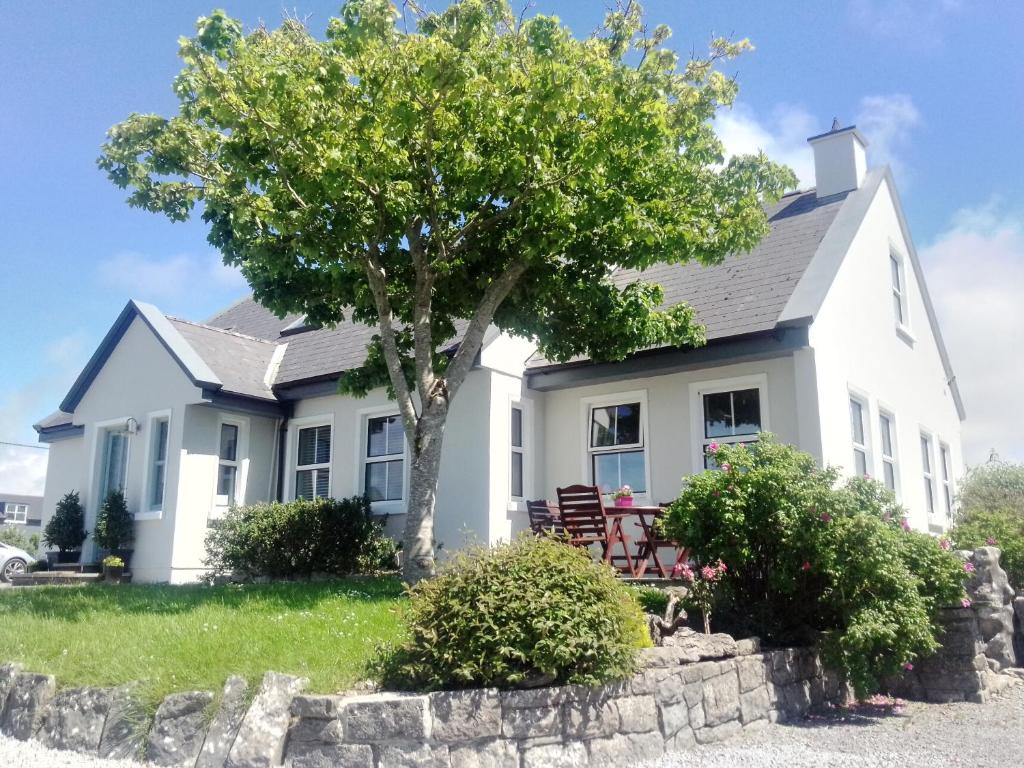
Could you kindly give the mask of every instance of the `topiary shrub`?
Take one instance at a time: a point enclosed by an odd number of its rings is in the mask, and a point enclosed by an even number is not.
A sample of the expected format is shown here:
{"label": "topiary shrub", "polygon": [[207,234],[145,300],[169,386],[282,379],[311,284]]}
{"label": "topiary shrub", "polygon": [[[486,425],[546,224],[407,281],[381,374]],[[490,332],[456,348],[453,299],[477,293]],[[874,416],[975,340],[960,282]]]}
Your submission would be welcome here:
{"label": "topiary shrub", "polygon": [[56,506],[55,514],[47,523],[44,529],[43,542],[47,547],[56,548],[62,552],[79,550],[82,544],[88,536],[85,526],[85,514],[77,491],[71,491],[63,496]]}
{"label": "topiary shrub", "polygon": [[298,500],[286,503],[262,503],[232,509],[210,529],[206,539],[207,556],[205,562],[214,576],[229,574],[252,577],[291,578],[307,578],[317,573],[341,576],[356,573],[374,573],[395,568],[395,543],[384,534],[382,520],[372,514],[369,501],[363,496],[343,499]]}
{"label": "topiary shrub", "polygon": [[935,651],[938,608],[959,604],[963,596],[964,565],[930,536],[905,529],[904,512],[884,486],[860,477],[840,486],[837,470],[818,468],[812,456],[763,436],[754,446],[711,446],[719,470],[710,470],[691,478],[665,520],[666,535],[689,545],[700,563],[728,562],[730,570],[724,575],[721,613],[729,617],[734,630],[756,634],[773,644],[818,643],[828,661],[846,674],[860,696],[878,688],[880,678],[896,672],[909,660]]}
{"label": "topiary shrub", "polygon": [[1006,571],[1011,585],[1019,590],[1024,589],[1024,465],[993,460],[969,471],[961,484],[957,500],[958,508],[955,525],[949,536],[957,548],[971,550],[988,545],[997,546],[1001,551],[1000,564]]}
{"label": "topiary shrub", "polygon": [[94,531],[94,540],[98,546],[108,551],[116,551],[126,548],[134,539],[134,517],[128,510],[124,494],[119,490],[113,490],[108,494],[101,507],[98,514]]}
{"label": "topiary shrub", "polygon": [[524,536],[492,548],[459,553],[434,580],[422,582],[409,590],[410,602],[406,615],[410,639],[397,648],[384,650],[376,669],[386,685],[401,689],[431,690],[472,687],[516,688],[551,683],[573,683],[594,685],[629,675],[636,669],[636,649],[650,645],[645,619],[637,601],[609,567],[593,563],[588,553],[547,537]]}

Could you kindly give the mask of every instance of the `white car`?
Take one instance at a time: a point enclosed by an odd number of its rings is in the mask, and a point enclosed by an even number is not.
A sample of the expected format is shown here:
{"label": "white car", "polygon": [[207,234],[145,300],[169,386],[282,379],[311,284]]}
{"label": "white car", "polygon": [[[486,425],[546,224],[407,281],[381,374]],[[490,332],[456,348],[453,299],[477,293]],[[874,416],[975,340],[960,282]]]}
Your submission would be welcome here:
{"label": "white car", "polygon": [[25,573],[29,565],[35,562],[35,558],[30,555],[25,551],[4,543],[0,541],[0,581],[9,582],[13,576]]}

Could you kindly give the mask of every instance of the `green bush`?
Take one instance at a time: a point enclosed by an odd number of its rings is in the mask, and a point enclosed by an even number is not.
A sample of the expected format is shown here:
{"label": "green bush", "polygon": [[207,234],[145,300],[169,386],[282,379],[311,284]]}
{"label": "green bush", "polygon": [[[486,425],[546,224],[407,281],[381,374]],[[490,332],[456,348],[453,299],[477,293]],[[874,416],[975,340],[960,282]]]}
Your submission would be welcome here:
{"label": "green bush", "polygon": [[669,595],[663,590],[655,587],[643,585],[629,587],[644,613],[654,614],[658,616],[663,616],[669,601]]}
{"label": "green bush", "polygon": [[754,446],[712,446],[719,467],[692,478],[670,510],[665,523],[667,535],[690,546],[700,563],[726,562],[730,567],[723,580],[724,611],[737,631],[754,633],[775,644],[818,643],[829,662],[845,673],[861,696],[877,687],[882,677],[897,672],[904,663],[935,651],[937,609],[958,604],[963,595],[964,566],[932,537],[904,529],[904,513],[890,493],[876,482],[859,477],[840,487],[838,472],[832,468],[820,469],[809,455],[764,436]]}
{"label": "green bush", "polygon": [[996,460],[970,470],[964,480],[958,495],[958,510],[954,528],[951,532],[951,538],[957,548],[972,550],[990,543],[1001,549],[1001,566],[1006,570],[1011,584],[1018,589],[1024,589],[1024,465],[1008,463]]}
{"label": "green bush", "polygon": [[130,545],[134,537],[134,517],[128,510],[124,494],[119,490],[114,490],[109,493],[103,503],[98,514],[94,531],[94,540],[98,546],[108,551],[115,551],[123,549]]}
{"label": "green bush", "polygon": [[636,649],[650,644],[643,613],[628,588],[621,583],[611,568],[593,563],[588,553],[547,537],[525,536],[487,550],[476,550],[457,554],[437,578],[411,587],[407,618],[410,639],[397,648],[384,651],[377,669],[385,684],[398,688],[425,690],[472,687],[516,688],[543,683],[573,683],[593,685],[630,675],[636,668]]}
{"label": "green bush", "polygon": [[37,533],[27,537],[19,527],[12,525],[0,526],[0,542],[4,543],[23,550],[33,556],[38,556],[40,541],[40,537]]}
{"label": "green bush", "polygon": [[374,573],[394,568],[396,551],[393,541],[383,534],[383,521],[372,514],[369,502],[364,496],[343,499],[298,500],[286,503],[263,503],[230,509],[224,518],[211,527],[206,539],[207,558],[205,562],[214,575],[231,574],[256,577],[289,578],[307,578],[316,573],[341,576],[356,573]]}
{"label": "green bush", "polygon": [[55,547],[62,552],[73,551],[80,549],[82,544],[88,536],[85,526],[85,514],[77,491],[71,491],[63,496],[56,506],[55,514],[47,523],[44,529],[43,541],[46,546],[51,548]]}

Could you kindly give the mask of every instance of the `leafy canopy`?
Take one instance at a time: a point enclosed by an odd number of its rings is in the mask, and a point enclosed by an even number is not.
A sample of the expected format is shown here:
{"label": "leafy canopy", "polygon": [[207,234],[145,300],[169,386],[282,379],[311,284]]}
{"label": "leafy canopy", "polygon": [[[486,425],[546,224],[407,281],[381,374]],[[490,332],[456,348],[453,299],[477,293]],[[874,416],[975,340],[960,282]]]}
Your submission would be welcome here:
{"label": "leafy canopy", "polygon": [[957,548],[972,550],[989,544],[999,547],[1001,551],[1000,563],[1006,571],[1013,586],[1020,589],[1024,586],[1024,465],[995,460],[971,469],[959,488],[957,517],[951,536]]}
{"label": "leafy canopy", "polygon": [[[579,40],[553,16],[516,17],[505,0],[460,0],[441,13],[421,14],[413,31],[396,27],[397,11],[388,0],[348,0],[320,41],[296,20],[244,34],[240,23],[219,10],[198,21],[196,36],[179,42],[183,68],[173,84],[181,106],[176,117],[136,114],[111,129],[99,163],[117,185],[130,191],[130,204],[183,221],[199,206],[213,245],[246,276],[258,301],[279,313],[300,312],[316,323],[396,321],[394,344],[410,381],[415,367],[443,374],[449,358],[438,353],[472,319],[539,340],[542,353],[559,361],[580,353],[615,360],[645,345],[701,343],[703,334],[687,306],[660,309],[661,288],[638,282],[619,289],[609,280],[612,266],[643,268],[662,261],[716,263],[729,253],[749,250],[768,231],[761,200],[777,196],[795,181],[791,172],[760,155],[725,158],[710,119],[736,95],[736,83],[714,68],[717,61],[737,56],[749,43],[714,40],[707,55],[680,66],[676,54],[661,47],[669,28],[644,32],[638,3],[610,14],[601,33]],[[343,380],[351,392],[383,384],[387,351],[379,337],[369,351],[366,367]]]}

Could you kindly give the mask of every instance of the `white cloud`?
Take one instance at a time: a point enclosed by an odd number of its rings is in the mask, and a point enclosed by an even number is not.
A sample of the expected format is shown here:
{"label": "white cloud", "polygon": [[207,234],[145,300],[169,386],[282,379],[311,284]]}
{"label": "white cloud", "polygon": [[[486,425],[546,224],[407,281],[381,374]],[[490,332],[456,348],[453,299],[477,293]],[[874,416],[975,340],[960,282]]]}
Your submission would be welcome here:
{"label": "white cloud", "polygon": [[42,495],[45,481],[48,453],[46,449],[28,446],[8,445],[0,443],[0,492],[19,495]]}
{"label": "white cloud", "polygon": [[890,164],[899,179],[906,175],[906,170],[901,160],[901,155],[908,145],[912,131],[921,121],[921,116],[909,95],[902,94],[872,95],[863,97],[854,122],[869,142],[868,153],[870,165],[877,165]]}
{"label": "white cloud", "polygon": [[194,292],[198,288],[213,287],[219,290],[229,289],[240,293],[247,290],[247,285],[237,268],[225,266],[217,254],[200,256],[185,254],[160,259],[129,251],[117,254],[99,263],[99,275],[103,282],[124,292],[134,298],[155,300],[180,298]]}
{"label": "white cloud", "polygon": [[1024,461],[1024,410],[1018,402],[1024,385],[1024,314],[1020,310],[1021,290],[1024,285],[1024,210],[1010,211],[996,203],[958,212],[951,227],[920,252],[931,292],[967,412],[963,435],[965,458],[971,465],[985,461],[993,448],[1006,460]]}
{"label": "white cloud", "polygon": [[932,48],[942,44],[946,20],[960,11],[964,6],[963,0],[851,0],[849,4],[849,15],[858,26],[877,37],[898,40],[902,49],[911,48]]}
{"label": "white cloud", "polygon": [[818,132],[816,128],[818,122],[804,107],[783,104],[775,107],[768,119],[762,119],[747,105],[738,102],[731,109],[720,111],[715,120],[715,128],[729,155],[751,154],[762,150],[774,161],[788,165],[797,175],[801,189],[813,186],[814,175],[813,156],[805,140]]}

